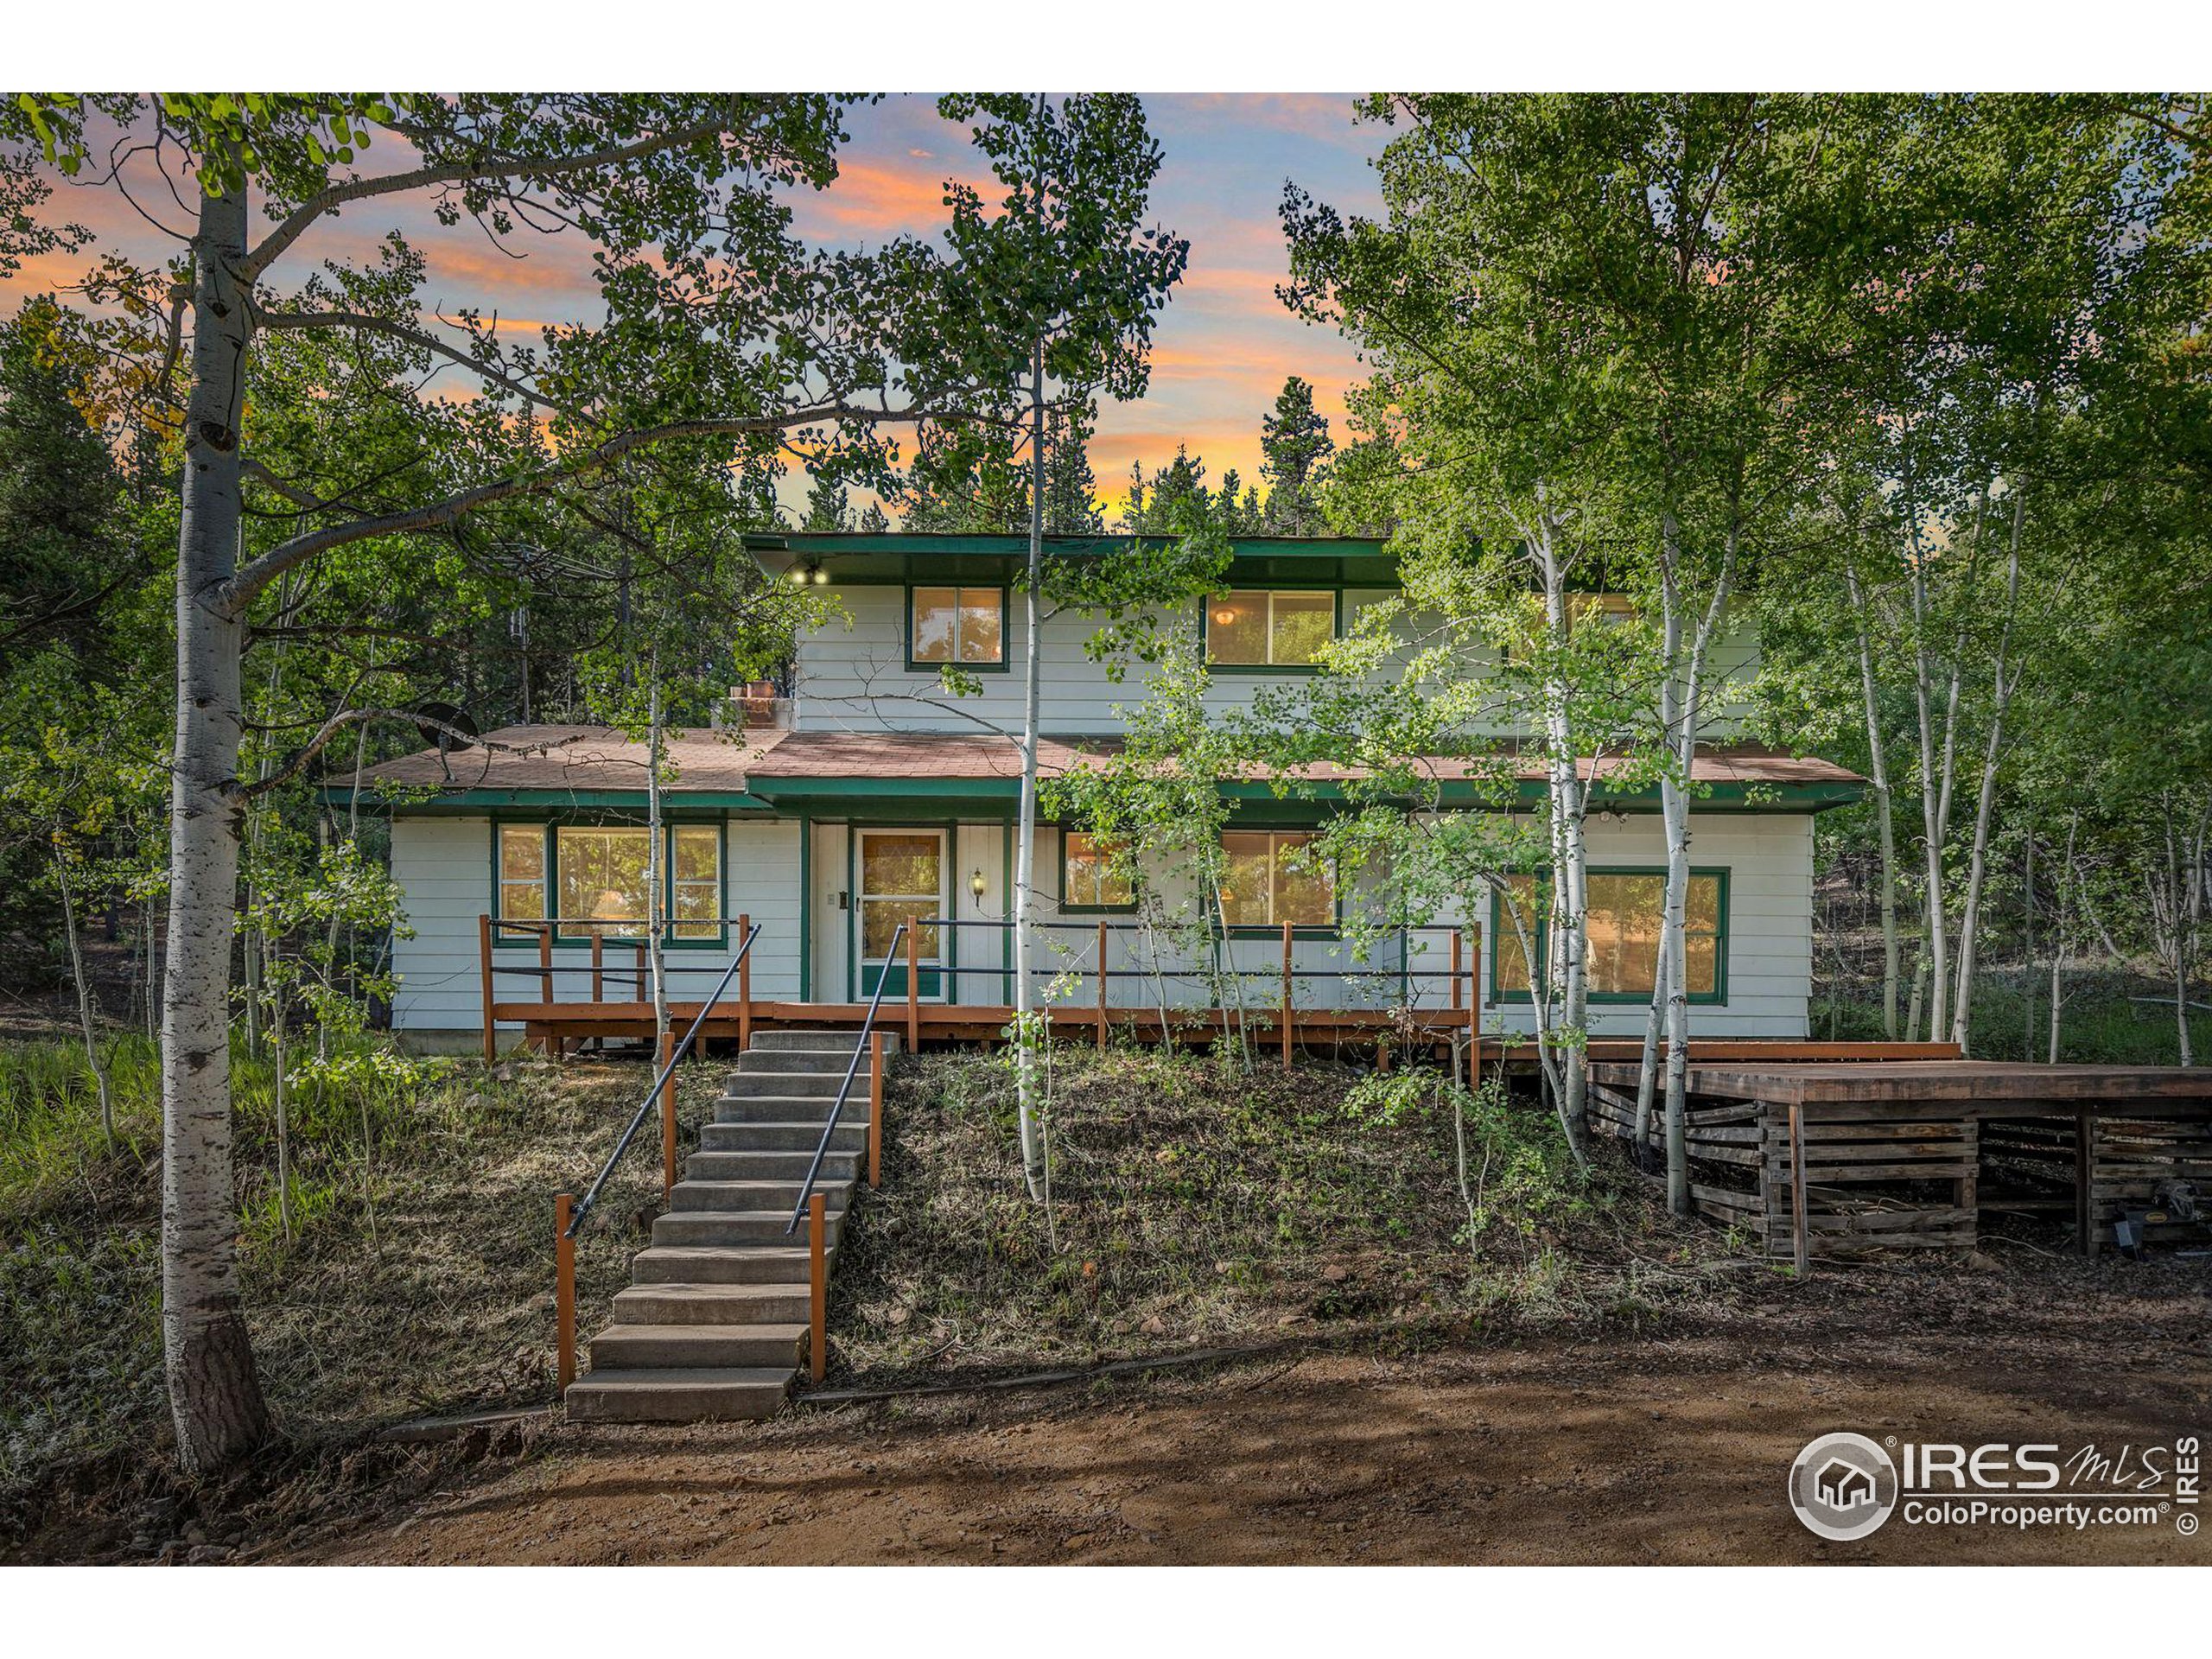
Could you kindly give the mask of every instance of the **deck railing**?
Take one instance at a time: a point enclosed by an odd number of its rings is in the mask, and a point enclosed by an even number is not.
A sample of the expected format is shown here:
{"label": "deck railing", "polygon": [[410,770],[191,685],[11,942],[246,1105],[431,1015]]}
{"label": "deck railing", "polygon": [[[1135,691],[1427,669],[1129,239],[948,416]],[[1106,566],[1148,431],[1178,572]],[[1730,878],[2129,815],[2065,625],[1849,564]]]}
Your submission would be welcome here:
{"label": "deck railing", "polygon": [[[591,1003],[605,1002],[607,983],[627,984],[636,1001],[648,1001],[648,942],[636,925],[594,918],[505,918],[480,914],[480,970],[483,1055],[487,1062],[496,1058],[496,982],[499,974],[529,976],[539,981],[543,1003],[556,1001],[556,975],[588,974]],[[723,965],[717,953],[696,951],[686,945],[680,929],[710,926],[723,933],[733,928],[741,944],[729,964],[738,976],[735,1006],[741,1049],[749,1045],[753,1015],[749,945],[759,931],[743,912],[734,918],[680,918],[664,923],[663,976],[702,976],[721,972]],[[504,935],[537,940],[536,960],[529,963],[499,959],[496,948]],[[606,953],[609,944],[634,952],[634,966],[609,968]],[[588,946],[588,966],[556,962],[555,951]]]}
{"label": "deck railing", "polygon": [[674,1184],[676,1146],[675,1070],[692,1049],[712,1009],[727,991],[733,977],[743,975],[760,929],[747,923],[741,925],[736,952],[678,1042],[671,1032],[663,1043],[658,1071],[598,1173],[578,1202],[565,1192],[556,1195],[557,1371],[559,1388],[564,1392],[575,1377],[575,1237],[599,1200],[603,1189],[658,1100],[662,1114],[664,1203],[667,1201]]}

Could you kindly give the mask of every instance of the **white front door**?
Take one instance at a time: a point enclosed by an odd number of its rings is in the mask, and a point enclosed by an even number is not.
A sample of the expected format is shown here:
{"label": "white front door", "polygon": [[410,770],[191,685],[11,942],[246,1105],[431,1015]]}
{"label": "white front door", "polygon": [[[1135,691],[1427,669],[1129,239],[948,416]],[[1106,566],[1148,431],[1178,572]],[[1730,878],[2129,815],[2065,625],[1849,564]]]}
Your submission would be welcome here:
{"label": "white front door", "polygon": [[906,996],[906,939],[900,938],[897,957],[885,974],[885,957],[900,922],[906,923],[917,944],[918,997],[938,1001],[946,998],[940,927],[917,925],[950,914],[946,833],[944,830],[856,830],[855,930],[861,1000],[870,998],[882,976],[886,1000]]}

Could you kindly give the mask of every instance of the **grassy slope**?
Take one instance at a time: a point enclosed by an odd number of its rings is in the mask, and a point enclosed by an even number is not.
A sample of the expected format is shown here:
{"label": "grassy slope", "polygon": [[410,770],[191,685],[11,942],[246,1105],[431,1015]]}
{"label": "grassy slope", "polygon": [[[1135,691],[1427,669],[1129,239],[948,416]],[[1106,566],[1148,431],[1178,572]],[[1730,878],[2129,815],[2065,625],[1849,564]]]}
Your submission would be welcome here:
{"label": "grassy slope", "polygon": [[862,1200],[836,1277],[831,1322],[844,1376],[874,1382],[1247,1341],[1319,1322],[1463,1316],[1504,1307],[1617,1298],[1649,1256],[1707,1253],[1711,1237],[1668,1233],[1642,1192],[1605,1171],[1587,1185],[1566,1180],[1557,1131],[1544,1116],[1511,1109],[1490,1118],[1487,1142],[1470,1126],[1470,1178],[1483,1185],[1486,1215],[1471,1250],[1449,1112],[1420,1109],[1391,1124],[1351,1116],[1345,1101],[1359,1074],[1323,1064],[1242,1074],[1205,1057],[1120,1048],[1101,1056],[1077,1047],[1058,1056],[1051,1118],[1053,1181],[1050,1214],[1022,1194],[1011,1074],[1002,1056],[934,1054],[901,1065],[889,1094],[885,1186]]}
{"label": "grassy slope", "polygon": [[[552,1386],[551,1193],[580,1185],[603,1160],[648,1077],[637,1065],[523,1063],[489,1074],[475,1063],[449,1063],[405,1085],[359,1084],[295,1103],[295,1239],[283,1239],[275,1204],[273,1125],[264,1067],[239,1065],[238,1141],[244,1292],[264,1383],[281,1426],[297,1441],[341,1440],[381,1421],[414,1414],[550,1399]],[[159,1211],[158,1121],[150,1065],[124,1046],[117,1145],[107,1147],[67,1044],[0,1046],[0,1535],[35,1491],[69,1471],[118,1461],[165,1467],[170,1435],[160,1375],[157,1262]],[[588,1327],[626,1276],[639,1212],[658,1200],[658,1136],[649,1126],[579,1243],[579,1276]],[[690,1068],[681,1092],[687,1117],[696,1118],[716,1090],[720,1069]],[[362,1102],[368,1102],[373,1218],[361,1191]]]}

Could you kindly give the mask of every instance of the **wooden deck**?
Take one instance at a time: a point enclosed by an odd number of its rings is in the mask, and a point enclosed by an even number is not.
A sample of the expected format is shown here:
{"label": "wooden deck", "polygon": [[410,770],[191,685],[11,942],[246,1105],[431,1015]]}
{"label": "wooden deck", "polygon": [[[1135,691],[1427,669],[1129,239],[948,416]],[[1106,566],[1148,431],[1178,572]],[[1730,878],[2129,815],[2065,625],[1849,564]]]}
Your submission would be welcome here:
{"label": "wooden deck", "polygon": [[[1688,1084],[1687,1133],[1694,1205],[1709,1217],[1759,1231],[1770,1255],[1789,1255],[1802,1269],[1810,1257],[1900,1248],[1973,1249],[1985,1214],[2071,1215],[2078,1246],[2087,1254],[2112,1241],[2122,1218],[2168,1217],[2177,1186],[2212,1192],[2212,1070],[2032,1064],[1942,1058],[1812,1065],[1777,1053],[1768,1061],[1694,1053]],[[1637,1067],[1606,1059],[1592,1066],[1595,1116],[1618,1134],[1631,1135]],[[2176,1216],[2145,1226],[2152,1241],[2185,1242],[2206,1230]]]}
{"label": "wooden deck", "polygon": [[[1288,1035],[1297,1049],[1373,1046],[1406,1037],[1441,1055],[1471,1023],[1465,1010],[1440,1010],[1404,1021],[1380,1010],[1294,1009]],[[521,1025],[531,1045],[570,1046],[591,1039],[646,1039],[654,1030],[653,1008],[648,1001],[495,1001],[492,1014],[499,1025]],[[1694,1062],[1840,1063],[1955,1056],[1952,1045],[1831,1042],[1777,1039],[1692,1039]],[[878,1027],[909,1038],[912,1045],[1001,1042],[1014,1014],[1011,1006],[887,1003],[877,1014]],[[742,1042],[752,1030],[860,1027],[868,1012],[866,1004],[761,1001],[716,1005],[701,1035],[715,1042]],[[1062,1005],[1046,1011],[1056,1037],[1160,1042],[1162,1025],[1157,1010],[1113,1007],[1102,1018],[1094,1008]],[[1219,1039],[1224,1011],[1195,1007],[1171,1011],[1169,1025],[1175,1041],[1202,1046]],[[1280,1009],[1230,1010],[1255,1037],[1280,1046],[1283,1034]],[[1634,1062],[1641,1053],[1640,1039],[1593,1039],[1587,1045],[1593,1061]],[[1534,1056],[1532,1039],[1505,1040],[1486,1034],[1479,1041],[1482,1064]],[[698,1001],[671,1000],[671,1023],[685,1028],[701,1012]]]}

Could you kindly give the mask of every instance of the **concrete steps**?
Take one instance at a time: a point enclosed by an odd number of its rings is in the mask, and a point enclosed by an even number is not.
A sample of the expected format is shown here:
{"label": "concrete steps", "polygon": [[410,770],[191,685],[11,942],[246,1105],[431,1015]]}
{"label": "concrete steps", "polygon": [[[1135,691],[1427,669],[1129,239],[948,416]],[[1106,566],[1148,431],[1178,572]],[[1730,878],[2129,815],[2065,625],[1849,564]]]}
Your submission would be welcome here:
{"label": "concrete steps", "polygon": [[[758,1033],[731,1075],[664,1212],[654,1221],[652,1243],[632,1259],[632,1284],[613,1298],[612,1322],[589,1341],[590,1370],[569,1389],[569,1415],[576,1421],[667,1423],[767,1417],[780,1408],[798,1373],[810,1317],[810,1263],[805,1224],[785,1231],[854,1052],[855,1033],[780,1031]],[[830,1266],[866,1150],[868,1113],[868,1070],[864,1058],[816,1182],[825,1199]]]}

